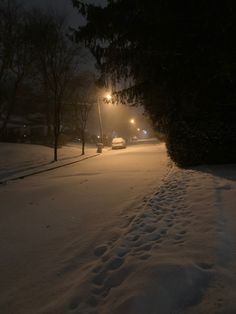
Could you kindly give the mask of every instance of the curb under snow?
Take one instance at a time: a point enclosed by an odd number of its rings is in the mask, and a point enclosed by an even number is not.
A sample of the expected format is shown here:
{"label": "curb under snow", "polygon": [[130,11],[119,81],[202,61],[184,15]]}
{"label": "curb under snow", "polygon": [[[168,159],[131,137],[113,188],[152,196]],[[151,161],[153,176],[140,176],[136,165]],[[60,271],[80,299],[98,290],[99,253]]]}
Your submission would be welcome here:
{"label": "curb under snow", "polygon": [[27,177],[35,175],[46,172],[57,169],[62,167],[71,165],[90,158],[95,157],[100,155],[99,153],[95,153],[95,154],[88,155],[78,159],[78,157],[74,157],[77,159],[72,161],[58,164],[53,164],[45,166],[37,167],[41,169],[29,170],[24,170],[19,172],[18,174],[12,175],[0,180],[0,185],[5,184],[10,181],[13,181],[26,178]]}

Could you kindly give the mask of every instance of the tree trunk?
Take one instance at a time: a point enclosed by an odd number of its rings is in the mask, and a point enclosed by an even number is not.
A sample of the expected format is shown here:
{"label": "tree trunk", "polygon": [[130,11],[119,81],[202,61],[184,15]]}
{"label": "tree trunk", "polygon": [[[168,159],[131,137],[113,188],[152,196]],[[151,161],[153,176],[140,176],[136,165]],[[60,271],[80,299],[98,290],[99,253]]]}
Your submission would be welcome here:
{"label": "tree trunk", "polygon": [[58,146],[58,133],[57,135],[55,131],[54,136],[54,162],[58,160],[57,152]]}
{"label": "tree trunk", "polygon": [[0,132],[0,138],[2,138],[3,140],[5,133],[6,135],[7,126],[12,113],[12,108],[8,109],[8,111],[3,121],[3,122]]}
{"label": "tree trunk", "polygon": [[58,160],[58,156],[57,152],[58,148],[58,143],[60,131],[60,105],[57,99],[59,97],[55,97],[54,110],[54,161],[56,161]]}
{"label": "tree trunk", "polygon": [[82,146],[82,151],[81,155],[84,155],[85,153],[85,138],[84,133],[81,138]]}

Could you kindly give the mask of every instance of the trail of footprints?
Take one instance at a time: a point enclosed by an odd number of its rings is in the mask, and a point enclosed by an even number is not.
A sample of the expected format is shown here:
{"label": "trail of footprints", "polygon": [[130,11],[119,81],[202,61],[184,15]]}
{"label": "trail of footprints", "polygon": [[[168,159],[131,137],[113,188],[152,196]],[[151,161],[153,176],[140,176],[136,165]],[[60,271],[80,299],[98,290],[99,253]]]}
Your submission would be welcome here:
{"label": "trail of footprints", "polygon": [[[143,261],[149,259],[152,255],[153,250],[160,249],[168,240],[168,246],[172,245],[177,246],[183,246],[186,240],[187,228],[192,222],[194,218],[192,212],[185,208],[183,204],[185,189],[185,184],[183,183],[186,178],[180,178],[177,176],[174,181],[164,184],[158,193],[155,194],[151,199],[146,201],[144,212],[133,217],[124,217],[129,220],[129,225],[124,225],[120,237],[108,245],[104,244],[94,249],[94,254],[98,259],[96,265],[91,272],[91,288],[87,302],[91,309],[90,313],[97,313],[96,310],[98,303],[105,299],[112,288],[119,286],[127,277],[131,270],[130,263],[126,263],[126,260],[133,258]],[[176,185],[181,181],[182,187]]]}

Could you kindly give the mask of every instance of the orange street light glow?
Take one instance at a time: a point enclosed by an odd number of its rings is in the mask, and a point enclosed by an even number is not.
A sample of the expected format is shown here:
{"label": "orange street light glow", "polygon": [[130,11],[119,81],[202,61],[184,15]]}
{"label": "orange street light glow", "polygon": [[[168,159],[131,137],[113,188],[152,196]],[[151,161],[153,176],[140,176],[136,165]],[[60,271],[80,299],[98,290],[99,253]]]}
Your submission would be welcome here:
{"label": "orange street light glow", "polygon": [[109,94],[108,93],[105,97],[109,102],[112,98],[113,97]]}

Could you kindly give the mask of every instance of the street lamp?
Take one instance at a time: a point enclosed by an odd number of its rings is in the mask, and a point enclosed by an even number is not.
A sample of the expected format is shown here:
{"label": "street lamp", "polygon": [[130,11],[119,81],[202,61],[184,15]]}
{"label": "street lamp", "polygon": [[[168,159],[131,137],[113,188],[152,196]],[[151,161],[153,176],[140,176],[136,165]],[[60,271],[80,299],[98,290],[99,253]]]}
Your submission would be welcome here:
{"label": "street lamp", "polygon": [[110,94],[107,94],[105,97],[107,101],[111,101],[112,97]]}
{"label": "street lamp", "polygon": [[[100,98],[98,98],[97,105],[98,110],[99,122],[100,139],[100,146],[103,146],[103,133],[102,118],[101,113]],[[103,97],[103,101],[104,99],[108,101],[111,101],[112,97],[110,94],[106,94],[104,98]],[[101,149],[100,147],[100,151],[101,153]]]}
{"label": "street lamp", "polygon": [[99,124],[100,138],[101,144],[103,140],[103,132],[102,123],[101,112],[100,101],[98,98],[97,105],[99,120]]}

